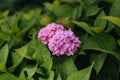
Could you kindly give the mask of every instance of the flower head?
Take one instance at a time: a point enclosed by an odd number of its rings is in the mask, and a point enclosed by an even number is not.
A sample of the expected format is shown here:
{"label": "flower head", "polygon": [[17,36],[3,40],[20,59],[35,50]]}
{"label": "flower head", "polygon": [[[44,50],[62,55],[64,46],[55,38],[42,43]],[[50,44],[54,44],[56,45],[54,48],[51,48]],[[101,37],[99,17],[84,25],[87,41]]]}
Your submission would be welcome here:
{"label": "flower head", "polygon": [[48,45],[49,49],[53,52],[53,55],[57,55],[57,56],[66,54],[68,56],[73,55],[78,49],[79,46],[80,48],[81,41],[80,43],[78,36],[77,38],[71,30],[67,30],[69,31],[57,31],[55,35],[50,39]]}
{"label": "flower head", "polygon": [[38,34],[38,39],[41,39],[44,44],[47,44],[49,42],[50,38],[54,37],[53,36],[53,34],[54,36],[57,31],[61,31],[65,30],[63,26],[59,24],[54,23],[50,23],[52,24],[49,24],[40,30]]}

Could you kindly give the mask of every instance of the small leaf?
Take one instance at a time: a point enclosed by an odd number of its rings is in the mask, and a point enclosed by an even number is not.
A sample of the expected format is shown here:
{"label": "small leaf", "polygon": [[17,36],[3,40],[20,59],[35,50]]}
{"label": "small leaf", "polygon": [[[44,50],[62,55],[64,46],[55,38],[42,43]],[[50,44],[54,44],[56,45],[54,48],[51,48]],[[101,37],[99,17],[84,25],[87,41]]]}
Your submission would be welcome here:
{"label": "small leaf", "polygon": [[[100,18],[100,17],[105,16],[105,14],[103,10],[98,16],[94,22],[94,27],[92,27],[92,30],[97,33],[101,33],[105,28],[107,21]],[[96,28],[97,27],[97,29],[93,29]]]}
{"label": "small leaf", "polygon": [[25,72],[27,73],[28,77],[32,77],[35,73],[36,70],[38,66],[38,64],[34,65],[27,65],[24,69],[23,71],[27,71]]}
{"label": "small leaf", "polygon": [[2,15],[3,17],[7,17],[10,11],[8,10],[7,10],[3,12]]}
{"label": "small leaf", "polygon": [[26,80],[25,75],[23,70],[20,74],[19,79],[20,80]]}
{"label": "small leaf", "polygon": [[10,36],[1,32],[0,33],[0,38],[6,41],[8,41],[12,38]]}
{"label": "small leaf", "polygon": [[109,21],[115,24],[119,27],[120,27],[120,18],[119,17],[109,16],[103,16],[105,17],[101,17],[101,18]]}
{"label": "small leaf", "polygon": [[88,7],[86,11],[87,11],[86,14],[87,17],[95,15],[100,11],[100,8],[93,6],[89,6],[91,7]]}
{"label": "small leaf", "polygon": [[86,31],[90,34],[93,35],[93,32],[92,32],[90,27],[84,22],[73,21],[71,22],[77,25],[82,28],[82,29]]}
{"label": "small leaf", "polygon": [[81,5],[78,6],[77,5],[73,13],[72,20],[78,20],[82,14],[82,11],[83,9]]}
{"label": "small leaf", "polygon": [[6,43],[5,46],[2,47],[0,51],[0,71],[5,71],[6,69],[6,64],[9,52],[8,47],[8,45]]}
{"label": "small leaf", "polygon": [[93,67],[95,68],[97,74],[98,74],[102,67],[104,63],[107,56],[107,54],[103,53],[99,53],[101,54],[91,54],[90,57],[91,62],[95,61],[93,62],[95,62]]}
{"label": "small leaf", "polygon": [[89,80],[92,69],[92,68],[94,64],[93,62],[92,65],[82,70],[78,71],[75,72],[70,75],[67,79],[68,80]]}
{"label": "small leaf", "polygon": [[62,80],[60,76],[60,73],[57,78],[57,80]]}

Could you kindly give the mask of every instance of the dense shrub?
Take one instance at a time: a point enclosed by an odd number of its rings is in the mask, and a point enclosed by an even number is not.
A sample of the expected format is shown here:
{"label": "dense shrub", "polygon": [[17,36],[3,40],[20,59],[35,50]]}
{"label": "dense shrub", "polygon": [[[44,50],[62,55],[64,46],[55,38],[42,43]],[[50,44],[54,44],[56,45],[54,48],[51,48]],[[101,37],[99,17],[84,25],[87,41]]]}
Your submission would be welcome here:
{"label": "dense shrub", "polygon": [[[3,11],[1,8],[0,19],[0,80],[120,80],[120,17],[120,0],[57,0],[45,2],[44,0],[41,1],[42,6],[30,6],[29,3],[25,6],[19,7],[19,11],[12,7],[12,9]],[[63,25],[66,30],[70,29],[74,32],[74,36],[79,37],[80,42],[81,42],[77,52],[73,55],[68,56],[64,55],[52,55],[52,50],[53,48],[49,50],[50,44],[43,44],[41,40],[38,37],[39,30],[43,29],[46,25],[52,22]],[[69,32],[67,36],[73,32]],[[34,7],[33,10],[31,10],[31,7]],[[59,37],[56,34],[55,38]],[[70,40],[74,40],[71,37]],[[69,46],[66,51],[67,52]],[[53,47],[56,48],[56,46]],[[66,54],[68,53],[63,53]]]}

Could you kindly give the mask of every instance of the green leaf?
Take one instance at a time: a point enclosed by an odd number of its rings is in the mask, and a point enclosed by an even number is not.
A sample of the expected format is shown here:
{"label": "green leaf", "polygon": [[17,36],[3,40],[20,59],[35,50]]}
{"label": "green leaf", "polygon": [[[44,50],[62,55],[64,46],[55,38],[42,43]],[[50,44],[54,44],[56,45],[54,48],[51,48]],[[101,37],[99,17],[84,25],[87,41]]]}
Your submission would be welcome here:
{"label": "green leaf", "polygon": [[49,15],[45,14],[41,16],[40,21],[41,26],[42,25],[46,25],[52,22],[52,17]]}
{"label": "green leaf", "polygon": [[[2,29],[4,33],[9,34],[13,36],[14,34],[18,33],[19,30],[18,25],[18,21],[19,21],[21,17],[18,13],[18,15],[14,14],[16,15],[10,16],[7,20],[5,25],[4,23],[3,27],[5,28]],[[3,29],[6,28],[9,28],[7,29]]]}
{"label": "green leaf", "polygon": [[[112,5],[110,9],[109,16],[111,16],[120,17],[120,9],[119,11],[120,4],[120,0],[114,0],[112,3]],[[114,30],[115,25],[110,22],[109,22],[105,32],[110,32],[113,28]]]}
{"label": "green leaf", "polygon": [[5,23],[6,19],[7,18],[2,18],[4,19],[0,19],[0,25],[4,23]]}
{"label": "green leaf", "polygon": [[77,6],[75,7],[77,8],[75,8],[73,13],[72,20],[78,20],[82,14],[82,11],[83,9],[81,5]]}
{"label": "green leaf", "polygon": [[21,63],[27,52],[27,45],[24,46],[15,50],[15,53],[12,53],[12,61],[13,65],[9,68],[9,71],[13,72],[20,63]]}
{"label": "green leaf", "polygon": [[92,32],[90,27],[88,26],[89,25],[84,22],[73,21],[71,22],[77,25],[90,34],[93,35],[93,32]]}
{"label": "green leaf", "polygon": [[11,32],[7,25],[1,25],[1,30],[2,32],[7,34],[10,35],[11,33]]}
{"label": "green leaf", "polygon": [[97,14],[100,10],[100,8],[93,6],[91,6],[87,8],[86,13],[86,17],[92,16]]}
{"label": "green leaf", "polygon": [[54,72],[52,70],[52,59],[50,59],[50,60],[44,63],[40,66],[39,70],[37,70],[37,73],[41,74],[43,76],[45,77],[39,77],[40,80],[53,80],[54,78]]}
{"label": "green leaf", "polygon": [[27,80],[34,80],[32,77],[28,77]]}
{"label": "green leaf", "polygon": [[61,1],[59,0],[54,0],[54,2],[53,3],[47,2],[44,3],[45,7],[51,11],[55,8],[59,7],[61,3]]}
{"label": "green leaf", "polygon": [[96,0],[78,0],[81,1],[83,3],[84,3],[85,6],[89,6],[93,5]]}
{"label": "green leaf", "polygon": [[115,24],[119,27],[120,27],[120,18],[119,17],[109,16],[106,16],[102,17],[102,18],[111,22]]}
{"label": "green leaf", "polygon": [[60,76],[60,73],[57,78],[57,80],[62,80]]}
{"label": "green leaf", "polygon": [[28,47],[27,52],[25,56],[25,58],[30,59],[28,60],[33,60],[33,56],[35,52],[36,48],[37,42],[36,40],[32,40],[28,43]]}
{"label": "green leaf", "polygon": [[45,74],[43,76],[47,78],[47,80],[52,80],[54,77],[54,72],[50,69],[52,69],[52,59],[49,60],[41,65],[40,67],[42,71],[42,74]]}
{"label": "green leaf", "polygon": [[55,72],[55,76],[58,77],[59,73],[61,75],[61,79],[64,80],[66,80],[68,76],[72,74],[73,72],[77,71],[77,69],[73,61],[72,57],[69,57],[64,56],[60,57],[54,57],[53,62],[54,60],[53,64],[53,68],[54,67],[56,71]]}
{"label": "green leaf", "polygon": [[119,80],[120,79],[119,72],[120,72],[119,69],[120,66],[118,65],[120,62],[119,60],[115,61],[117,60],[113,57],[108,56],[100,72],[97,76],[98,77],[96,77],[90,80],[95,80],[93,79],[98,80]]}
{"label": "green leaf", "polygon": [[1,32],[0,33],[0,38],[6,41],[9,41],[11,37],[8,35]]}
{"label": "green leaf", "polygon": [[95,61],[93,62],[95,62],[93,67],[95,68],[97,75],[99,73],[104,63],[107,56],[107,54],[103,53],[98,54],[100,53],[96,54],[91,54],[90,57],[91,62]]}
{"label": "green leaf", "polygon": [[27,34],[28,30],[32,28],[36,21],[36,18],[28,20],[24,22],[22,22],[24,23],[20,25],[23,27],[25,27],[20,31],[15,35],[16,42],[17,41],[19,41],[25,34],[26,32]]}
{"label": "green leaf", "polygon": [[49,60],[50,60],[51,54],[47,47],[40,41],[38,40],[36,40],[36,50],[34,56],[33,54],[33,58],[37,61],[38,61],[39,64],[41,64]]}
{"label": "green leaf", "polygon": [[65,4],[63,5],[62,5],[58,7],[54,7],[53,11],[52,11],[56,16],[56,17],[60,18],[64,18],[68,17],[72,18],[72,13],[74,10],[74,8],[72,6]]}
{"label": "green leaf", "polygon": [[23,70],[23,71],[27,71],[26,72],[28,76],[28,77],[32,77],[35,73],[36,70],[38,66],[38,64],[34,65],[33,64],[31,65],[26,65],[24,69]]}
{"label": "green leaf", "polygon": [[0,71],[6,71],[6,64],[9,52],[8,48],[8,44],[5,44],[0,50]]}
{"label": "green leaf", "polygon": [[7,73],[5,74],[0,74],[0,79],[3,80],[18,80],[18,78],[11,74]]}
{"label": "green leaf", "polygon": [[25,75],[23,70],[20,74],[19,79],[20,80],[26,80]]}
{"label": "green leaf", "polygon": [[[94,27],[92,27],[92,30],[97,33],[101,33],[105,28],[106,24],[107,21],[100,18],[100,17],[105,16],[105,14],[103,10],[97,17],[95,21],[94,22]],[[97,28],[97,29],[96,30],[96,28]]]}
{"label": "green leaf", "polygon": [[[114,56],[119,59],[120,59],[120,54],[116,52],[115,53],[116,48],[116,44],[117,44],[116,40],[111,36],[107,34],[98,34],[100,35],[96,35],[88,38],[88,39],[85,43],[82,48],[84,49],[82,50],[95,50],[100,51],[105,53],[110,54]],[[104,43],[104,47],[103,45]]]}
{"label": "green leaf", "polygon": [[8,10],[7,10],[3,12],[1,16],[3,17],[7,17],[10,11]]}
{"label": "green leaf", "polygon": [[70,75],[67,79],[68,80],[80,80],[78,79],[83,80],[89,80],[92,69],[92,68],[94,64],[93,62],[92,65],[82,70],[78,71],[75,72]]}

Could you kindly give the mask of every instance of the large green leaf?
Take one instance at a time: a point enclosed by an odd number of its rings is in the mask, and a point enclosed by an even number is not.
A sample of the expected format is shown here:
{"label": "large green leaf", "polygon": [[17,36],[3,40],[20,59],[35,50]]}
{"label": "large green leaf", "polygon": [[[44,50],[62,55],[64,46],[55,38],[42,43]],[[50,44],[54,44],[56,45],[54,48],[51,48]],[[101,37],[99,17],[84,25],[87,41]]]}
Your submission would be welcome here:
{"label": "large green leaf", "polygon": [[8,49],[8,45],[6,43],[0,50],[0,71],[5,71],[6,69],[6,64],[8,56],[9,50]]}
{"label": "large green leaf", "polygon": [[2,74],[0,74],[0,80],[17,80],[19,79],[12,74],[6,73]]}
{"label": "large green leaf", "polygon": [[27,52],[27,45],[24,45],[26,46],[22,46],[21,48],[16,49],[14,53],[12,53],[12,61],[13,65],[8,69],[13,72],[20,63],[21,63]]}
{"label": "large green leaf", "polygon": [[71,22],[77,25],[90,34],[93,35],[93,33],[91,29],[88,25],[88,24],[84,22],[73,21]]}
{"label": "large green leaf", "polygon": [[66,80],[68,76],[70,76],[73,72],[77,71],[77,69],[73,61],[72,57],[69,57],[64,56],[60,57],[56,57],[52,60],[54,61],[53,66],[56,71],[55,70],[55,74],[56,78],[59,74],[61,75],[61,79],[64,80]]}
{"label": "large green leaf", "polygon": [[82,47],[84,51],[85,50],[95,50],[100,51],[105,53],[110,54],[118,58],[119,60],[120,58],[120,54],[115,52],[116,50],[116,45],[117,43],[115,39],[111,36],[107,34],[101,34],[97,35],[94,36],[90,37],[89,37]]}
{"label": "large green leaf", "polygon": [[92,65],[82,70],[78,71],[75,72],[70,75],[67,79],[68,80],[89,80],[91,73],[94,62]]}
{"label": "large green leaf", "polygon": [[98,74],[102,67],[104,63],[107,56],[107,54],[103,53],[100,53],[96,54],[91,54],[90,57],[91,62],[95,61],[93,62],[95,62],[93,67],[95,68],[97,74]]}
{"label": "large green leaf", "polygon": [[109,16],[106,16],[102,17],[102,18],[107,20],[115,24],[120,27],[120,18],[119,17]]}
{"label": "large green leaf", "polygon": [[49,50],[47,48],[41,41],[37,40],[36,41],[36,50],[34,56],[33,54],[33,58],[37,61],[38,61],[39,64],[41,64],[49,60],[50,60],[51,54]]}

